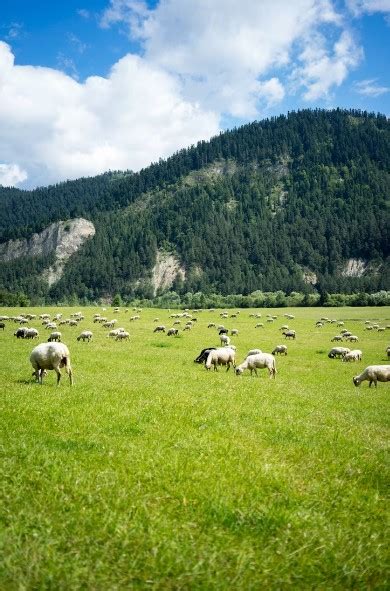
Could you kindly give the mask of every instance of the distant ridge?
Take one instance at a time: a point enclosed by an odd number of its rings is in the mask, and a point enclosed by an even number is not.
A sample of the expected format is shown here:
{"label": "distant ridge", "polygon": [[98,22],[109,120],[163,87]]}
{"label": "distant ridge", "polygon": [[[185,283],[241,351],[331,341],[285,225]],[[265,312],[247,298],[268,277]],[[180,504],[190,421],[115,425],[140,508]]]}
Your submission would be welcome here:
{"label": "distant ridge", "polygon": [[[257,290],[284,291],[326,290],[330,292],[390,289],[389,263],[390,125],[385,116],[353,110],[305,110],[249,124],[188,148],[139,172],[111,172],[30,191],[0,187],[0,243],[29,237],[54,223],[80,217],[91,221],[97,232],[66,261],[61,278],[49,285],[45,271],[54,263],[50,256],[19,257],[16,261],[0,262],[0,289],[13,290],[55,301],[75,295],[88,301],[118,293],[125,296],[151,297],[159,290],[192,291],[247,294]],[[156,260],[170,260],[172,270],[167,276],[159,266],[159,274],[169,278],[156,285]]]}

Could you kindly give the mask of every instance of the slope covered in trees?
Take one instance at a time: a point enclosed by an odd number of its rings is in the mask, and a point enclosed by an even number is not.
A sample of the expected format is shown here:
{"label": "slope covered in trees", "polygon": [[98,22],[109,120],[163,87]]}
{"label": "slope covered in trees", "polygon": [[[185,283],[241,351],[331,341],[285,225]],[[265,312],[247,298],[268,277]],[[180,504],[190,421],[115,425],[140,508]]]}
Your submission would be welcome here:
{"label": "slope covered in trees", "polygon": [[[246,125],[184,150],[137,173],[110,172],[94,178],[86,178],[32,191],[0,188],[0,242],[28,236],[55,221],[81,216],[93,221],[97,232],[68,263],[60,281],[49,289],[39,275],[44,261],[26,259],[0,265],[0,288],[19,291],[60,301],[73,295],[91,300],[116,293],[125,296],[152,296],[151,272],[158,248],[173,252],[185,270],[185,281],[179,274],[171,287],[180,294],[189,291],[247,294],[257,290],[307,291],[314,288],[304,281],[304,272],[312,277],[318,291],[374,291],[390,288],[389,266],[390,124],[384,116],[352,111],[312,111],[308,110]],[[367,273],[360,277],[346,277],[342,272],[348,259],[358,259],[367,263]]]}

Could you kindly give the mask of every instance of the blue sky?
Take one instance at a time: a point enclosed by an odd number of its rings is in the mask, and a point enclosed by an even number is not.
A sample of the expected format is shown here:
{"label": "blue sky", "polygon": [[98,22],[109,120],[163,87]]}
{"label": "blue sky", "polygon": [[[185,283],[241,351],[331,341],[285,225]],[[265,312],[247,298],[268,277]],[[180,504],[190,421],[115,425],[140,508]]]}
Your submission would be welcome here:
{"label": "blue sky", "polygon": [[64,2],[37,0],[3,0],[0,4],[0,178],[0,184],[31,187],[99,173],[109,169],[139,169],[184,147],[232,126],[295,109],[337,106],[390,113],[390,0],[200,0],[68,0]]}

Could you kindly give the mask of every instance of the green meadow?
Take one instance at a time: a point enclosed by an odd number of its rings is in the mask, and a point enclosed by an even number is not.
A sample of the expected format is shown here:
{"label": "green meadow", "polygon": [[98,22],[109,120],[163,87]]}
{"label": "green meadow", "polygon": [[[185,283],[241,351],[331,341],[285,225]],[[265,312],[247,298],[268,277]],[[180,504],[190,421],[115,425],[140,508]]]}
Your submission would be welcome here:
{"label": "green meadow", "polygon": [[[152,332],[157,323],[172,326],[169,310],[144,309],[139,320],[129,321],[134,312],[81,308],[85,318],[78,327],[61,326],[62,340],[70,348],[75,384],[70,388],[65,372],[58,388],[55,373],[50,371],[42,386],[34,383],[29,357],[34,346],[49,336],[38,318],[28,324],[40,330],[39,341],[17,339],[12,335],[18,326],[9,320],[0,335],[1,422],[0,427],[0,503],[1,553],[0,590],[172,590],[389,589],[389,558],[388,461],[390,384],[379,383],[377,389],[364,382],[356,389],[351,379],[368,365],[388,363],[385,350],[390,343],[390,329],[365,331],[366,319],[385,327],[390,325],[390,308],[312,308],[241,310],[237,318],[220,319],[220,310],[197,312],[195,327],[176,338]],[[203,347],[220,345],[217,330],[206,326],[211,322],[240,330],[231,342],[236,345],[238,363],[252,347],[269,352],[278,344],[288,344],[288,357],[278,356],[276,380],[270,380],[266,370],[260,370],[258,379],[247,372],[237,378],[232,370],[207,371],[193,361]],[[363,361],[351,364],[328,358],[332,337],[341,331],[332,323],[316,329],[315,322],[322,316],[343,321],[360,342],[346,346],[363,350]],[[95,312],[100,312],[130,332],[130,341],[117,342],[107,338],[107,330],[91,321]],[[61,312],[66,318],[78,308],[12,309],[0,309],[0,315],[23,313]],[[286,342],[279,329],[284,323],[296,330],[297,340]],[[92,343],[76,341],[77,334],[88,328],[95,334]],[[285,312],[296,315],[292,321],[282,317]],[[260,320],[249,317],[252,312],[263,314]],[[267,324],[267,313],[279,316]]]}

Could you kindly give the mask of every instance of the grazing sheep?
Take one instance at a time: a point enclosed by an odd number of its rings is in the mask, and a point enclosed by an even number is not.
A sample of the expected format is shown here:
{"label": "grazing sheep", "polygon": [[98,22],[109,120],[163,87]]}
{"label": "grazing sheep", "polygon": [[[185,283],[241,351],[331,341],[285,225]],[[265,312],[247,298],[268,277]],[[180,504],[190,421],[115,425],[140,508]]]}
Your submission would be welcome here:
{"label": "grazing sheep", "polygon": [[77,341],[78,341],[82,340],[83,342],[88,341],[86,342],[90,342],[93,336],[93,334],[91,331],[85,330],[77,337]]}
{"label": "grazing sheep", "polygon": [[369,386],[370,388],[373,382],[376,388],[377,386],[377,381],[382,382],[386,382],[390,381],[390,365],[372,365],[367,367],[360,375],[353,377],[353,382],[356,386],[360,386],[361,382],[366,380],[369,381]]}
{"label": "grazing sheep", "polygon": [[344,357],[345,354],[350,352],[350,350],[349,348],[341,347],[336,347],[332,348],[328,355],[329,358]]}
{"label": "grazing sheep", "polygon": [[281,354],[287,355],[287,346],[285,345],[277,345],[272,352],[272,355]]}
{"label": "grazing sheep", "polygon": [[62,343],[42,343],[35,347],[31,353],[30,357],[30,361],[34,369],[33,375],[35,375],[37,381],[41,384],[45,370],[54,370],[57,375],[57,385],[59,385],[61,377],[61,373],[60,369],[64,367],[69,377],[70,385],[73,385],[73,380],[72,369],[70,363],[70,354],[66,345]]}
{"label": "grazing sheep", "polygon": [[27,328],[26,332],[25,333],[25,337],[23,338],[30,339],[34,339],[39,337],[39,333],[37,329],[33,328]]}
{"label": "grazing sheep", "polygon": [[230,364],[231,365],[235,366],[235,356],[236,352],[234,348],[228,347],[222,347],[210,351],[208,355],[207,360],[205,366],[207,370],[211,369],[212,364],[214,367],[214,371],[218,371],[218,365],[227,365],[227,372],[230,368]]}
{"label": "grazing sheep", "polygon": [[257,323],[255,326],[255,328],[260,328],[264,327],[264,324],[262,323]]}
{"label": "grazing sheep", "polygon": [[57,331],[51,333],[48,339],[48,342],[61,342],[61,338],[62,336],[61,332]]}
{"label": "grazing sheep", "polygon": [[216,327],[215,323],[209,323],[208,326],[208,328],[215,328]]}
{"label": "grazing sheep", "polygon": [[1,328],[4,332],[5,328],[5,324],[4,322],[0,322],[0,330]]}
{"label": "grazing sheep", "polygon": [[353,336],[351,332],[349,331],[346,331],[342,332],[342,335],[345,340],[348,340],[349,338],[349,337]]}
{"label": "grazing sheep", "polygon": [[229,330],[223,327],[217,327],[219,328],[219,332],[218,333],[220,337],[223,334],[227,335],[229,331],[227,331]]}
{"label": "grazing sheep", "polygon": [[340,326],[344,326],[344,322],[342,321],[338,321],[337,324],[337,326],[342,327]]}
{"label": "grazing sheep", "polygon": [[57,328],[57,324],[54,322],[50,322],[45,325],[45,329],[50,330],[55,330]]}
{"label": "grazing sheep", "polygon": [[282,331],[286,330],[289,330],[289,326],[287,325],[283,325],[278,329]]}
{"label": "grazing sheep", "polygon": [[165,326],[163,325],[159,325],[158,327],[157,325],[153,331],[154,333],[159,332],[164,332],[165,334]]}
{"label": "grazing sheep", "polygon": [[290,331],[286,331],[282,332],[286,339],[289,338],[295,339],[296,338],[296,334],[295,330],[288,330]]}
{"label": "grazing sheep", "polygon": [[240,365],[236,367],[236,375],[241,375],[245,369],[250,369],[251,376],[254,370],[256,377],[257,375],[257,369],[268,368],[270,378],[275,378],[276,372],[275,359],[273,355],[266,353],[259,353],[261,354],[252,355],[246,358]]}
{"label": "grazing sheep", "polygon": [[225,334],[221,334],[220,337],[221,346],[228,346],[230,343],[230,338]]}
{"label": "grazing sheep", "polygon": [[196,363],[206,363],[208,355],[209,355],[210,351],[215,350],[217,349],[214,347],[207,347],[209,348],[202,349],[202,350],[198,356],[194,361]]}
{"label": "grazing sheep", "polygon": [[14,333],[14,337],[15,335],[18,339],[20,338],[24,339],[27,331],[28,329],[24,327],[22,328],[18,328]]}
{"label": "grazing sheep", "polygon": [[110,331],[109,332],[107,335],[108,338],[114,337],[114,338],[121,332],[125,332],[124,328],[118,328]]}
{"label": "grazing sheep", "polygon": [[359,341],[359,340],[358,336],[354,335],[350,334],[352,335],[347,336],[346,339],[347,341],[351,342],[355,342]]}
{"label": "grazing sheep", "polygon": [[231,329],[231,336],[238,336],[239,332],[238,329]]}
{"label": "grazing sheep", "polygon": [[360,350],[351,350],[351,351],[345,354],[342,359],[343,362],[358,361],[360,361],[362,358],[362,351]]}
{"label": "grazing sheep", "polygon": [[331,342],[338,341],[342,341],[343,339],[342,335],[338,335],[334,336],[331,340]]}
{"label": "grazing sheep", "polygon": [[121,340],[128,340],[130,336],[130,334],[126,331],[120,331],[115,337],[115,339],[116,341]]}
{"label": "grazing sheep", "polygon": [[167,333],[167,336],[178,336],[179,334],[179,330],[176,328],[170,328]]}

